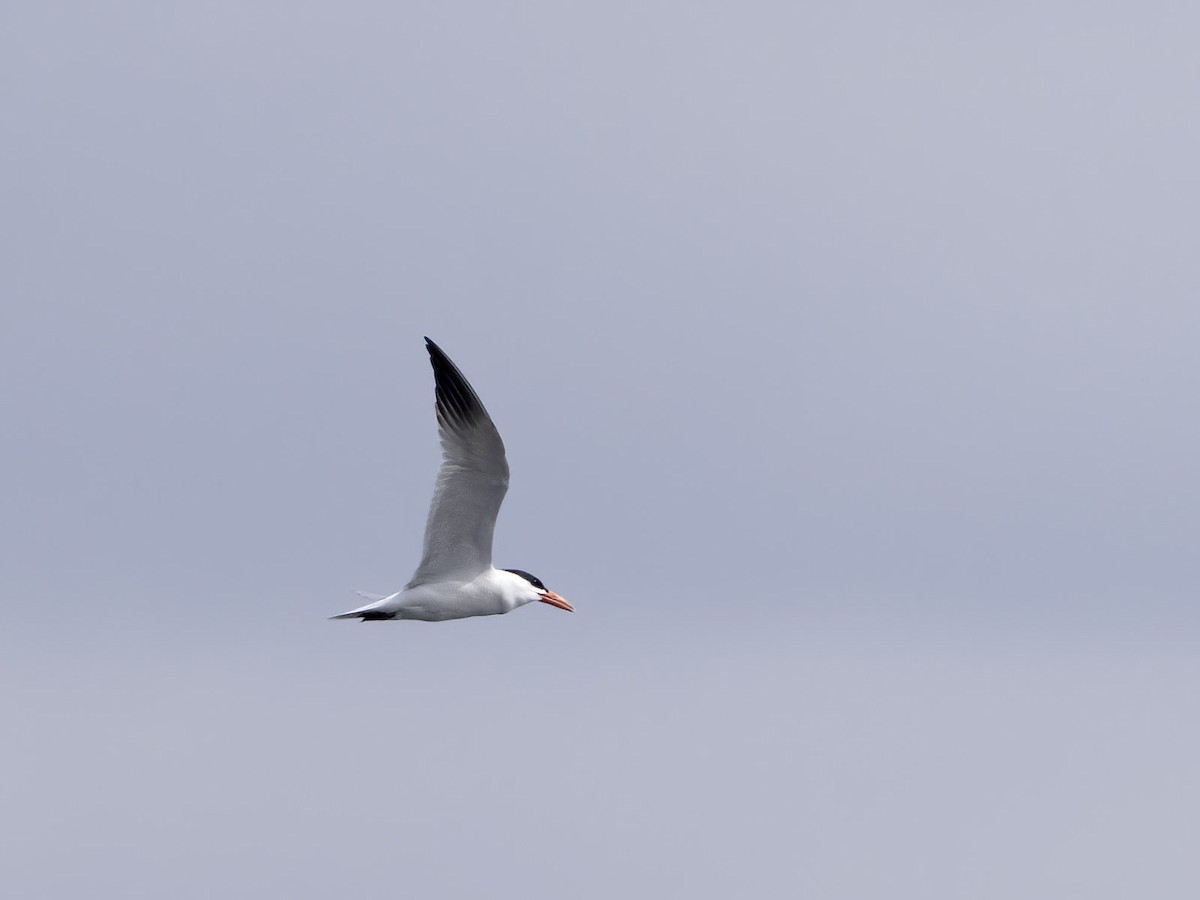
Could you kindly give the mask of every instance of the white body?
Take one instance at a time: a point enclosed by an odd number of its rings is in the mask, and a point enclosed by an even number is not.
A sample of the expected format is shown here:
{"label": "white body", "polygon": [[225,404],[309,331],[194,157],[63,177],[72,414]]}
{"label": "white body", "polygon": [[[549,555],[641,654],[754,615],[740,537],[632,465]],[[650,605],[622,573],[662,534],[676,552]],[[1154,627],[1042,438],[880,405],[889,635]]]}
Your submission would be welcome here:
{"label": "white body", "polygon": [[353,612],[358,613],[365,612],[390,613],[397,619],[410,619],[428,621],[440,621],[458,618],[505,614],[522,605],[540,599],[540,593],[525,579],[509,572],[490,568],[469,580],[449,580],[426,583],[407,587],[399,592]]}

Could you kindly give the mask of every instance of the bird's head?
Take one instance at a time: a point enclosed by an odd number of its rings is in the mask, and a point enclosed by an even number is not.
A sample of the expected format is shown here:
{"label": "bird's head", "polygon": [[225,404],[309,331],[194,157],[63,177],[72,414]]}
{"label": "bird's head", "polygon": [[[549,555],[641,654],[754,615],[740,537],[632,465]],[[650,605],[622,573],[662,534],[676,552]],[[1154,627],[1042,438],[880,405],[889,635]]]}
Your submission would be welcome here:
{"label": "bird's head", "polygon": [[566,600],[546,587],[538,578],[523,570],[511,569],[502,570],[516,576],[525,583],[519,586],[523,594],[520,598],[521,604],[536,601],[543,602],[565,611],[574,612],[573,606]]}

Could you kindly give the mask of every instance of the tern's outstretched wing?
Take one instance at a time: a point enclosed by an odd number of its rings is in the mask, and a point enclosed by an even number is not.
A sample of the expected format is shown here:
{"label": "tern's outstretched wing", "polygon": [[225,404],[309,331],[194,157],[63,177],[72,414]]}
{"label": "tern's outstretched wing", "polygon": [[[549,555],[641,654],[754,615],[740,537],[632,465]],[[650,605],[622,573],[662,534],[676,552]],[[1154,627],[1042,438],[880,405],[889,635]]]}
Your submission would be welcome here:
{"label": "tern's outstretched wing", "polygon": [[437,345],[426,337],[427,346],[435,376],[436,411],[443,457],[427,522],[422,560],[409,586],[428,582],[472,577],[491,567],[493,532],[497,515],[508,487],[509,473],[503,442],[489,415],[465,377]]}

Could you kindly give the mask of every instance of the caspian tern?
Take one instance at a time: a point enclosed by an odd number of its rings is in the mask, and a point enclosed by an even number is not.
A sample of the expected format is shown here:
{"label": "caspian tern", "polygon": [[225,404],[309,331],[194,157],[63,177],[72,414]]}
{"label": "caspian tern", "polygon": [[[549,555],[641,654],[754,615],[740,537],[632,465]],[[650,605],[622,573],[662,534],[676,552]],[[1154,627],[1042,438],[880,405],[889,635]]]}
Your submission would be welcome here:
{"label": "caspian tern", "polygon": [[572,605],[529,573],[518,569],[497,570],[492,564],[492,546],[495,521],[509,484],[509,470],[501,437],[475,391],[456,366],[432,340],[425,338],[435,376],[435,398],[442,457],[425,531],[423,557],[412,579],[402,590],[360,608],[330,618],[368,621],[410,619],[429,621],[502,614],[536,600],[573,613]]}

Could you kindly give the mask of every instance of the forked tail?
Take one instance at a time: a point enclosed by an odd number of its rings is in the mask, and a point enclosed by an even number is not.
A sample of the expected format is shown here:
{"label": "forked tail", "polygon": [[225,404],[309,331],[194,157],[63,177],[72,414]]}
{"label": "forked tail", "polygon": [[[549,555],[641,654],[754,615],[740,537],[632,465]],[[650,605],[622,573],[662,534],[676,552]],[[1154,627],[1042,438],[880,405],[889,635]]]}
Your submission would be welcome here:
{"label": "forked tail", "polygon": [[382,595],[357,590],[354,592],[373,602],[369,605],[340,614],[329,617],[331,619],[359,619],[363,621],[375,621],[396,619],[396,614],[375,609],[377,605],[388,598]]}

